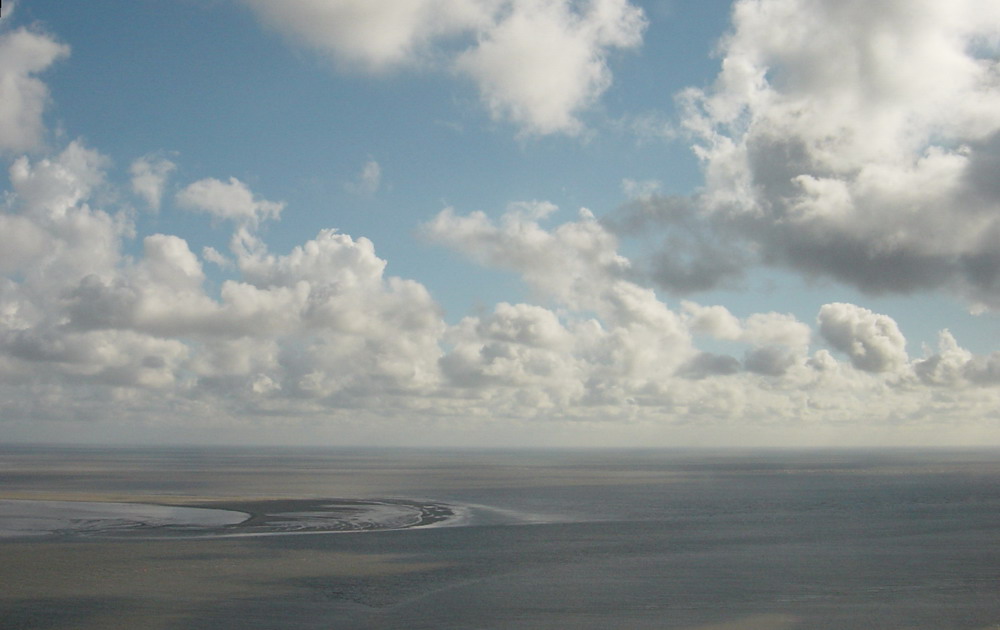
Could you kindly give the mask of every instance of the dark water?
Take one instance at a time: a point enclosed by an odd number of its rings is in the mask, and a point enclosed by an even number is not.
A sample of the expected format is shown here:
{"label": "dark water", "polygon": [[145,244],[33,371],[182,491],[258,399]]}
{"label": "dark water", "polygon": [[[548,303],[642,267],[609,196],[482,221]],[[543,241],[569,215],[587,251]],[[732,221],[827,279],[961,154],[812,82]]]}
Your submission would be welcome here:
{"label": "dark water", "polygon": [[120,541],[56,540],[1,543],[0,628],[144,627],[149,628],[664,628],[692,630],[881,629],[1000,630],[1000,459],[997,452],[709,452],[705,451],[643,452],[216,451],[208,450],[58,451],[20,448],[0,451],[0,493],[11,498],[128,498],[143,500],[353,497],[395,497],[439,501],[470,508],[465,526],[328,535],[276,536],[232,540]]}

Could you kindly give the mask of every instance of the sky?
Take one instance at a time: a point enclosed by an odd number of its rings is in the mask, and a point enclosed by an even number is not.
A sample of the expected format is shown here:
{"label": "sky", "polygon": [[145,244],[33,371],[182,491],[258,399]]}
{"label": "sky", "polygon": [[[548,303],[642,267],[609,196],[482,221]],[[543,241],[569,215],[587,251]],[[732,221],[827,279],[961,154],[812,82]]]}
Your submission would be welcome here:
{"label": "sky", "polygon": [[92,0],[3,2],[0,29],[0,436],[4,442],[448,446],[901,446],[1000,445],[1000,4],[989,0],[421,0]]}

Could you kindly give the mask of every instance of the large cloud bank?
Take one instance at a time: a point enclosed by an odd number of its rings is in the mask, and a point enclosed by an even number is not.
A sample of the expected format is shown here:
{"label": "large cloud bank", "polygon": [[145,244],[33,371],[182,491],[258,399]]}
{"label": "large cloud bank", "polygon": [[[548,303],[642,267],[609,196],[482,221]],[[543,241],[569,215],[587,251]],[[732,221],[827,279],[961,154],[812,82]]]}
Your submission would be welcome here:
{"label": "large cloud bank", "polygon": [[[677,253],[667,246],[652,268],[662,286],[683,292],[731,281],[746,260],[756,260],[842,281],[871,293],[906,292],[943,288],[964,296],[976,309],[1000,307],[1000,190],[997,175],[1000,158],[1000,5],[984,0],[889,0],[873,3],[862,0],[739,0],[733,7],[731,32],[720,42],[721,70],[712,85],[679,93],[683,127],[692,135],[707,178],[701,196],[682,213],[676,200],[648,200],[634,213],[701,245]],[[706,226],[717,236],[742,244],[740,248],[720,248],[704,234]]]}
{"label": "large cloud bank", "polygon": [[[258,196],[247,184],[227,174],[174,184],[175,164],[156,154],[136,157],[122,173],[106,157],[77,140],[49,153],[34,133],[6,138],[5,150],[34,149],[9,160],[9,190],[0,208],[0,419],[15,426],[74,420],[171,426],[190,431],[206,426],[278,426],[285,440],[307,440],[311,426],[368,423],[385,427],[384,436],[412,423],[448,427],[519,425],[527,435],[553,426],[642,428],[665,443],[682,434],[690,442],[741,442],[758,432],[798,430],[802,441],[870,436],[871,427],[921,427],[929,440],[960,427],[995,439],[994,417],[1000,406],[1000,353],[975,356],[942,330],[938,347],[910,357],[904,336],[892,318],[849,303],[824,304],[813,322],[770,311],[739,318],[721,305],[669,304],[637,281],[633,263],[621,253],[617,237],[586,209],[558,224],[559,209],[544,201],[514,203],[498,217],[446,208],[421,227],[425,238],[466,255],[472,262],[517,273],[535,293],[534,303],[501,303],[449,325],[428,290],[416,280],[388,276],[372,242],[328,229],[287,252],[271,252],[260,228],[297,210]],[[723,75],[713,94],[698,95],[703,126],[711,211],[753,225],[762,239],[774,229],[791,240],[778,253],[790,258],[794,242],[835,224],[825,207],[794,213],[819,173],[789,175],[785,150],[756,143],[795,136],[810,165],[823,163],[829,186],[858,187],[873,163],[906,179],[936,159],[959,163],[964,190],[980,192],[978,205],[961,209],[988,221],[993,202],[970,172],[990,152],[992,113],[971,108],[948,127],[931,110],[900,123],[887,104],[879,151],[855,146],[840,125],[827,128],[840,150],[823,155],[814,127],[785,112],[784,122],[763,115],[806,87],[812,73],[755,77],[741,89],[727,73],[747,25],[789,3],[739,3]],[[0,50],[13,50],[0,67],[16,80],[4,84],[19,107],[0,110],[0,129],[15,128],[10,118],[40,120],[44,91],[34,76],[68,51],[48,35],[19,31],[0,36]],[[147,207],[194,213],[229,236],[228,251],[196,250],[175,234],[138,235],[130,198]],[[900,128],[927,123],[970,142],[969,147],[916,146],[903,151]],[[762,145],[775,152],[766,164],[791,182],[777,198],[755,178],[747,152]],[[886,225],[856,206],[870,191],[862,186],[840,211],[873,223],[857,237],[882,242]],[[889,258],[932,246],[921,234],[900,233],[891,247],[871,250]],[[991,93],[987,61],[975,61],[975,78],[953,78],[952,88]],[[936,216],[922,195],[904,208],[890,204],[885,211],[899,226],[903,210],[918,219]],[[940,28],[959,28],[941,47],[978,28],[948,12],[936,16]],[[803,116],[833,115],[830,104],[802,96],[794,105]],[[725,189],[716,176],[725,163],[748,184],[746,189]],[[618,16],[628,5],[609,2],[588,4],[596,16]],[[774,41],[773,47],[807,47],[812,31]],[[853,4],[815,6],[832,23]],[[952,225],[936,246],[958,248],[960,226]],[[739,134],[730,128],[729,100],[744,118]],[[540,11],[565,11],[553,2],[529,5]],[[930,262],[960,273],[936,253]],[[964,286],[989,288],[966,273]],[[910,14],[910,28],[932,28]],[[394,63],[392,42],[379,58]],[[851,87],[862,80],[844,69]],[[412,33],[398,41],[419,45]],[[866,97],[896,101],[876,91]],[[488,18],[470,9],[468,20]],[[883,195],[903,194],[902,184]]]}

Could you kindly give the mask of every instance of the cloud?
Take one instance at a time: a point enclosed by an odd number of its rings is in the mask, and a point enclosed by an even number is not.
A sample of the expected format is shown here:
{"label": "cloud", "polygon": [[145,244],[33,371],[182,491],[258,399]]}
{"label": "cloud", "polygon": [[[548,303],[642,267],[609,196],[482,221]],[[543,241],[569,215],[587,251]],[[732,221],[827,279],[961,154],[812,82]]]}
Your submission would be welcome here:
{"label": "cloud", "polygon": [[396,67],[416,64],[432,55],[431,46],[436,38],[454,37],[489,23],[499,3],[487,0],[415,0],[404,3],[387,4],[356,0],[244,0],[265,22],[281,30],[293,38],[331,55],[341,66],[373,72],[381,72]]}
{"label": "cloud", "polygon": [[685,295],[717,288],[734,286],[744,274],[752,255],[725,232],[712,218],[699,215],[696,202],[688,198],[676,196],[660,196],[652,189],[646,194],[638,194],[633,185],[625,189],[628,196],[633,197],[615,212],[603,218],[602,222],[608,230],[622,237],[641,236],[648,238],[654,235],[662,238],[650,255],[640,261],[639,271],[659,287],[674,294]]}
{"label": "cloud", "polygon": [[568,0],[418,0],[391,6],[359,0],[287,0],[244,0],[263,20],[296,39],[331,56],[341,68],[380,73],[396,68],[421,65],[449,69],[472,80],[494,119],[512,121],[526,134],[577,133],[583,128],[577,114],[592,106],[613,80],[606,61],[611,50],[636,48],[641,42],[646,22],[642,11],[625,0],[590,0],[581,3]]}
{"label": "cloud", "polygon": [[628,199],[632,200],[643,199],[649,199],[660,194],[662,187],[662,183],[657,180],[645,180],[639,181],[626,178],[622,180],[622,190]]}
{"label": "cloud", "polygon": [[131,224],[125,216],[91,208],[86,202],[93,192],[104,184],[104,169],[109,160],[75,140],[57,156],[33,162],[26,157],[19,158],[11,164],[9,175],[14,194],[9,200],[14,211],[0,214],[0,269],[31,279],[46,276],[60,275],[70,280],[79,278],[90,273],[105,274],[118,261],[121,236],[131,230]]}
{"label": "cloud", "polygon": [[832,347],[848,355],[854,368],[870,372],[885,372],[897,370],[907,362],[906,342],[895,321],[889,317],[852,304],[834,303],[822,306],[818,318],[819,332]]}
{"label": "cloud", "polygon": [[[718,340],[743,343],[749,346],[745,353],[742,367],[750,372],[771,376],[782,376],[792,367],[805,365],[811,339],[811,330],[807,325],[798,321],[793,315],[772,312],[753,314],[741,321],[721,305],[705,306],[684,300],[682,307],[684,321],[693,333],[708,336]],[[708,375],[733,373],[741,367],[739,363],[733,356],[702,353],[691,363],[683,367],[679,374],[689,377],[702,378]]]}
{"label": "cloud", "polygon": [[[905,341],[892,320],[852,304],[827,304],[817,318],[819,335],[849,360],[842,362],[822,348],[811,354],[811,327],[784,313],[755,313],[739,319],[722,306],[684,302],[677,312],[632,278],[630,261],[618,252],[616,238],[586,210],[559,224],[557,207],[545,202],[517,202],[498,218],[444,210],[423,229],[429,237],[484,264],[516,271],[547,305],[499,303],[488,312],[448,325],[429,291],[417,281],[385,276],[386,264],[370,241],[327,229],[284,253],[274,253],[254,229],[255,219],[280,218],[243,183],[214,181],[189,193],[232,230],[230,252],[197,255],[183,238],[169,234],[146,234],[130,256],[121,254],[134,235],[127,214],[99,208],[96,200],[118,199],[104,156],[75,141],[54,157],[14,160],[10,173],[12,192],[0,210],[0,219],[18,230],[0,250],[0,407],[5,417],[162,421],[282,423],[290,431],[316,417],[343,427],[360,419],[398,427],[401,420],[475,426],[531,420],[672,427],[775,426],[917,418],[936,400],[936,413],[977,417],[997,404],[1000,357],[971,354],[945,335],[938,349],[913,362],[906,358]],[[230,264],[214,289],[203,268],[205,260]],[[699,347],[706,336],[732,350],[721,354]]]}
{"label": "cloud", "polygon": [[687,90],[678,97],[686,112],[682,123],[697,141],[695,149],[704,166],[707,183],[699,201],[714,227],[731,238],[749,240],[765,262],[787,265],[809,274],[829,276],[871,292],[909,292],[944,286],[964,294],[973,304],[1000,305],[1000,262],[995,243],[1000,230],[1000,198],[991,173],[1000,156],[1000,11],[991,4],[968,0],[947,3],[893,0],[876,6],[857,0],[834,2],[819,0],[741,0],[733,6],[733,31],[721,42],[722,69],[711,88]]}
{"label": "cloud", "polygon": [[155,211],[159,210],[161,200],[166,182],[169,176],[177,167],[174,163],[164,158],[150,155],[135,160],[130,167],[130,173],[132,177],[131,183],[133,192],[142,198],[150,208]]}
{"label": "cloud", "polygon": [[227,183],[213,178],[206,178],[193,183],[177,193],[176,200],[179,205],[192,210],[204,212],[218,219],[230,220],[255,226],[261,221],[267,219],[277,219],[284,207],[284,203],[257,200],[245,184],[234,177],[230,177]]}
{"label": "cloud", "polygon": [[681,304],[688,327],[695,333],[709,335],[717,339],[726,340],[738,340],[743,334],[743,326],[739,319],[723,306],[719,305],[709,306],[703,306],[694,302],[684,301]]}
{"label": "cloud", "polygon": [[640,44],[646,23],[642,11],[623,0],[591,0],[580,13],[573,10],[569,2],[548,0],[516,0],[511,5],[510,11],[488,31],[479,35],[478,44],[462,53],[455,61],[456,70],[473,78],[478,86],[483,100],[494,118],[512,120],[528,133],[546,134],[558,132],[576,134],[582,126],[575,114],[593,103],[611,85],[611,75],[606,62],[608,50],[614,48],[633,48]]}
{"label": "cloud", "polygon": [[491,316],[466,318],[448,334],[453,349],[440,359],[442,371],[452,384],[460,388],[474,388],[498,399],[497,389],[506,390],[512,398],[525,393],[534,405],[550,410],[559,405],[572,404],[582,397],[584,390],[581,380],[583,363],[574,351],[574,337],[552,311],[533,305],[500,303]]}
{"label": "cloud", "polygon": [[798,363],[800,358],[788,349],[778,346],[767,346],[753,349],[747,352],[744,361],[744,366],[748,371],[771,376],[779,376]]}
{"label": "cloud", "polygon": [[34,76],[46,69],[57,60],[69,55],[69,47],[58,43],[51,37],[22,28],[11,32],[0,33],[0,152],[18,152],[36,149],[41,145],[44,128],[42,116],[48,101],[48,90],[44,83]]}
{"label": "cloud", "polygon": [[363,166],[361,171],[355,181],[349,182],[346,186],[348,190],[356,194],[366,196],[371,196],[377,193],[380,187],[382,174],[381,168],[378,162],[373,159],[369,159]]}
{"label": "cloud", "polygon": [[981,385],[1000,385],[1000,351],[986,356],[977,356],[960,346],[948,329],[939,333],[938,351],[914,363],[914,371],[923,382],[931,385],[957,387],[970,384]]}
{"label": "cloud", "polygon": [[[557,211],[554,205],[543,202],[512,204],[497,222],[478,211],[462,217],[446,209],[424,227],[425,233],[433,240],[459,250],[482,264],[516,271],[542,300],[554,302],[559,308],[569,310],[561,327],[572,333],[566,336],[560,360],[546,368],[548,374],[572,375],[572,380],[561,380],[561,388],[546,391],[549,398],[589,405],[621,404],[643,391],[668,387],[677,368],[696,354],[689,333],[680,317],[656,297],[654,292],[628,280],[629,262],[616,251],[616,240],[584,209],[576,219],[547,230],[539,223]],[[538,355],[526,352],[525,346],[539,346],[523,335],[515,345],[492,338],[500,324],[484,327],[478,318],[466,320],[462,342],[445,360],[446,372],[453,378],[462,374],[484,374],[483,368],[474,369],[477,363],[489,358],[489,365],[503,366],[508,369]],[[555,330],[553,325],[542,326],[540,321],[554,321],[534,310],[532,330]],[[511,308],[498,309],[495,317],[514,315]],[[517,307],[522,326],[528,307]],[[551,348],[536,348],[543,356],[551,356]]]}
{"label": "cloud", "polygon": [[678,368],[677,374],[685,378],[700,379],[714,376],[734,374],[740,371],[741,367],[739,360],[729,355],[722,355],[706,352],[701,352]]}
{"label": "cloud", "polygon": [[464,253],[480,264],[516,271],[541,299],[553,300],[575,310],[592,310],[614,321],[627,321],[634,317],[658,319],[664,317],[662,305],[649,290],[630,282],[631,262],[617,251],[617,238],[598,222],[588,209],[580,209],[577,220],[563,223],[548,231],[540,223],[559,209],[549,202],[532,201],[511,204],[497,223],[479,211],[460,217],[451,209],[446,209],[422,227],[423,234],[433,241]]}
{"label": "cloud", "polygon": [[384,276],[385,261],[376,257],[372,243],[327,230],[285,255],[272,254],[252,230],[259,220],[278,217],[282,205],[260,200],[240,181],[201,180],[181,191],[178,201],[221,218],[233,218],[232,254],[239,277],[222,280],[216,293],[206,286],[203,263],[183,238],[165,233],[143,236],[139,255],[122,256],[125,241],[134,237],[128,213],[94,208],[95,200],[121,197],[107,179],[107,158],[75,141],[58,155],[37,160],[17,158],[10,168],[11,191],[0,209],[0,367],[4,396],[31,396],[31,387],[49,387],[51,398],[32,404],[36,410],[82,411],[87,400],[97,416],[106,413],[94,392],[106,391],[105,401],[130,396],[131,389],[151,392],[143,405],[185,405],[199,399],[219,413],[233,404],[250,410],[284,401],[283,413],[299,413],[305,398],[327,408],[353,404],[363,400],[398,399],[402,392],[429,389],[439,380],[439,342],[445,328],[438,306],[419,282]]}
{"label": "cloud", "polygon": [[[959,426],[987,426],[1000,408],[1000,353],[977,356],[945,330],[936,346],[912,361],[896,321],[852,303],[826,304],[812,325],[777,311],[735,315],[723,306],[684,301],[675,309],[646,284],[651,277],[677,293],[738,278],[735,262],[752,256],[755,247],[773,244],[778,256],[790,255],[774,234],[802,235],[792,208],[808,213],[796,194],[811,186],[829,202],[846,189],[846,217],[877,235],[884,224],[851,205],[872,181],[888,203],[912,187],[911,211],[921,219],[936,186],[965,193],[974,216],[995,199],[995,136],[973,137],[992,112],[969,113],[966,123],[932,139],[967,139],[967,149],[944,142],[916,152],[926,161],[918,179],[890,178],[896,143],[859,161],[850,138],[832,135],[845,151],[827,156],[806,127],[795,129],[801,143],[768,145],[781,129],[764,115],[774,103],[735,101],[750,126],[738,133],[716,120],[698,132],[696,115],[687,120],[700,135],[711,185],[695,200],[659,196],[652,186],[634,185],[635,200],[612,219],[599,221],[585,208],[566,218],[548,201],[515,202],[496,216],[445,209],[423,227],[424,235],[480,264],[515,272],[532,291],[535,303],[501,303],[449,325],[428,289],[413,279],[386,276],[387,263],[369,240],[325,228],[298,245],[274,252],[257,228],[262,221],[280,221],[284,205],[263,199],[238,179],[201,179],[174,195],[178,206],[210,215],[230,249],[196,248],[174,233],[140,234],[127,203],[129,189],[152,206],[162,198],[174,165],[153,155],[135,161],[127,173],[115,172],[108,157],[76,140],[59,151],[12,157],[0,217],[0,419],[63,421],[138,427],[276,427],[283,438],[306,440],[327,423],[331,432],[378,423],[386,436],[398,436],[409,422],[450,432],[493,427],[535,433],[553,426],[654,437],[663,444],[680,435],[699,440],[795,432],[801,435],[867,427],[918,427],[934,438]],[[517,11],[537,10],[566,18],[570,33],[620,20],[627,3],[507,3],[498,3],[474,26],[428,26],[402,12],[418,29],[387,48],[434,63],[443,32],[477,34],[479,44]],[[619,237],[643,233],[652,225],[674,230],[668,265],[642,267],[620,251]],[[837,162],[881,166],[885,181],[839,167],[786,177],[802,156],[804,166]],[[703,116],[725,117],[727,91],[719,88],[692,101]],[[968,259],[964,274],[986,287],[993,269],[988,249]],[[780,73],[762,76],[770,99],[796,93]],[[730,173],[751,178],[748,188],[725,188],[715,176],[731,166]],[[602,59],[615,37],[590,33],[583,43],[606,42],[595,58]],[[749,236],[735,255],[721,246],[741,230]],[[741,12],[778,11],[772,1],[738,5]],[[696,261],[717,254],[727,262],[719,269],[703,269]],[[427,3],[424,8],[486,7],[485,3]],[[382,18],[379,6],[357,3],[352,10]],[[722,146],[741,145],[728,167]],[[955,228],[944,226],[942,248],[953,242]],[[743,159],[751,148],[771,162]],[[917,237],[901,231],[901,244]]]}

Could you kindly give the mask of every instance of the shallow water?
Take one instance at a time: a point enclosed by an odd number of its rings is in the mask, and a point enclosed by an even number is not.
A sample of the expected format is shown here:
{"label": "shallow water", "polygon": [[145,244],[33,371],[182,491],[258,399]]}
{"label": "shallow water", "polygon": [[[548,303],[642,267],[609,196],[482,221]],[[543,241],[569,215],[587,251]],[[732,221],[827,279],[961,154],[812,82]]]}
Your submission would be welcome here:
{"label": "shallow water", "polygon": [[707,452],[439,452],[427,451],[73,450],[7,449],[0,451],[0,498],[184,502],[377,497],[439,502],[464,508],[460,527],[221,540],[25,540],[0,542],[0,628],[520,628],[831,629],[996,630],[1000,623],[1000,459],[995,452]]}

